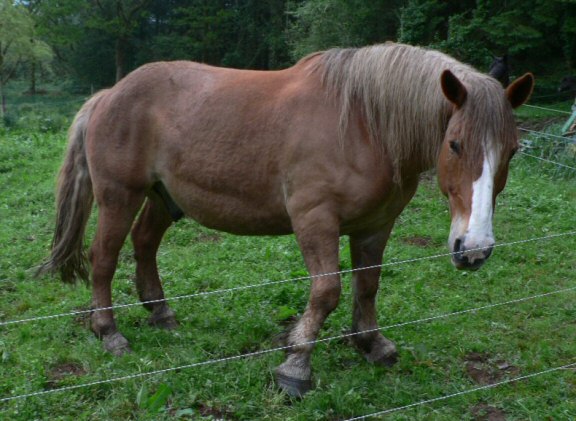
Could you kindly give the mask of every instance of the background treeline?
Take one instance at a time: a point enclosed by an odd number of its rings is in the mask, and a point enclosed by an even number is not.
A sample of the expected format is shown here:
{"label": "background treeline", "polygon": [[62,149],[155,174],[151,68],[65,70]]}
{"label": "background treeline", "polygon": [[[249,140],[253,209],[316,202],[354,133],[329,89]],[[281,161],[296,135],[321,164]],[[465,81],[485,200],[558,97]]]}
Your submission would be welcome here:
{"label": "background treeline", "polygon": [[568,0],[293,0],[0,0],[0,88],[14,78],[29,80],[29,93],[37,91],[37,80],[53,79],[67,80],[79,90],[108,86],[142,63],[159,60],[188,59],[224,66],[259,69],[276,69],[288,66],[307,53],[336,46],[359,46],[391,40],[434,47],[485,70],[494,55],[510,54],[514,74],[529,70],[538,74],[559,76],[572,70],[576,62],[576,1]]}

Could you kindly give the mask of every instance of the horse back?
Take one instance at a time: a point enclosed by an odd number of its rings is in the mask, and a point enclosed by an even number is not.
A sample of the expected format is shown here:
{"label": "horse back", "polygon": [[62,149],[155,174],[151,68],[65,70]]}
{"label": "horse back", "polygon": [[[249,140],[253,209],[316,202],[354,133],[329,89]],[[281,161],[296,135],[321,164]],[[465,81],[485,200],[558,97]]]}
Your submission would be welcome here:
{"label": "horse back", "polygon": [[[329,201],[336,202],[335,197],[350,196],[350,212],[361,213],[362,199],[369,206],[374,206],[375,196],[384,187],[375,185],[386,172],[375,167],[374,154],[365,149],[368,142],[347,142],[344,148],[339,140],[339,109],[334,98],[322,90],[322,84],[301,65],[281,71],[270,72],[224,69],[191,62],[161,62],[144,66],[128,76],[108,92],[93,115],[88,131],[88,158],[96,188],[109,182],[121,182],[136,189],[147,189],[158,181],[162,182],[172,197],[187,215],[210,227],[240,234],[274,234],[291,232],[289,199],[296,196],[299,203]],[[363,138],[362,129],[352,124],[347,130],[355,137]],[[359,188],[349,185],[355,179],[360,183],[371,177],[370,185]],[[347,210],[337,209],[345,215]],[[343,215],[343,219],[354,217]]]}

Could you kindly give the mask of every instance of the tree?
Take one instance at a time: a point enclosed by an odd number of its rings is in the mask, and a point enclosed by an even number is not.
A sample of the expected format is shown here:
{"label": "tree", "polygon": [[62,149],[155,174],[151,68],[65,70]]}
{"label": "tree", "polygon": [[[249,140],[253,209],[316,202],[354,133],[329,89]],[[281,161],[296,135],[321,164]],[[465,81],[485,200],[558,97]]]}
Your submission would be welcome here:
{"label": "tree", "polygon": [[146,14],[146,7],[150,4],[151,0],[90,0],[91,9],[88,25],[93,28],[101,31],[113,37],[115,44],[114,49],[115,53],[116,81],[119,81],[128,72],[128,51],[139,27]]}
{"label": "tree", "polygon": [[333,47],[352,47],[384,42],[395,39],[399,27],[398,10],[403,1],[397,0],[308,0],[303,2],[293,1],[288,3],[287,12],[291,19],[287,30],[291,54],[294,59],[298,59],[305,55],[315,51]]}
{"label": "tree", "polygon": [[285,8],[286,0],[154,0],[149,7],[149,18],[143,23],[142,32],[145,36],[140,41],[136,61],[140,63],[153,60],[184,58],[216,65],[244,68],[267,69],[274,69],[287,66],[291,61],[288,52],[285,29],[286,21]]}
{"label": "tree", "polygon": [[429,46],[443,50],[462,60],[484,69],[490,63],[494,55],[502,55],[506,53],[512,57],[513,68],[549,73],[556,68],[563,67],[565,63],[572,67],[576,61],[576,2],[569,0],[465,0],[458,2],[441,2],[434,0],[408,0],[405,6],[401,8],[401,29],[399,33],[399,41]]}
{"label": "tree", "polygon": [[0,0],[0,97],[1,101],[0,114],[2,121],[6,110],[6,105],[4,91],[5,84],[14,77],[18,68],[25,63],[48,63],[52,58],[53,54],[50,47],[36,36],[34,21],[26,8],[20,4],[13,4],[11,0]]}

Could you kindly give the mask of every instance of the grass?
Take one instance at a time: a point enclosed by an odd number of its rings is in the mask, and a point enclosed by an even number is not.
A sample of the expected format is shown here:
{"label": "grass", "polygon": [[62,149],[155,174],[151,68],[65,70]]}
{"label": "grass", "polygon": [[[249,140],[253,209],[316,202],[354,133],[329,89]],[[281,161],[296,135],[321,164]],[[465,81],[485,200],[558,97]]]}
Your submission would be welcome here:
{"label": "grass", "polygon": [[15,81],[8,84],[6,91],[6,114],[0,123],[0,127],[16,130],[25,130],[29,132],[50,133],[57,133],[67,129],[71,119],[82,104],[86,100],[86,96],[80,96],[76,94],[70,94],[67,86],[46,85],[46,89],[41,89],[42,94],[33,95],[23,94],[28,88],[27,82]]}
{"label": "grass", "polygon": [[[478,387],[484,381],[495,381],[529,374],[576,361],[574,292],[387,330],[385,334],[398,343],[400,362],[390,369],[368,365],[343,339],[316,345],[313,360],[315,389],[302,400],[289,401],[275,390],[272,371],[284,358],[281,352],[60,392],[0,404],[1,419],[136,419],[335,420],[346,419]],[[170,332],[153,329],[145,324],[146,311],[139,306],[116,310],[119,327],[131,343],[134,353],[118,359],[106,354],[87,328],[86,317],[73,316],[0,327],[0,398],[186,365],[276,347],[275,338],[284,328],[286,319],[301,313],[307,302],[309,282],[299,281],[172,302],[181,326]],[[53,279],[33,279],[33,268],[46,257],[52,235],[54,179],[65,147],[64,132],[4,131],[0,138],[0,220],[4,223],[0,235],[0,320],[5,321],[89,308],[90,294],[87,288],[66,286]],[[498,248],[488,264],[477,272],[454,271],[447,257],[389,266],[384,268],[378,301],[379,317],[382,326],[439,315],[574,286],[576,238],[565,237]],[[192,221],[183,220],[170,229],[158,254],[167,297],[303,276],[306,272],[293,237],[238,237],[205,229]],[[494,231],[499,241],[508,242],[574,230],[576,193],[575,175],[521,155],[513,160],[508,186],[498,200]],[[573,371],[566,370],[390,414],[389,420],[434,420],[481,419],[482,414],[501,410],[510,419],[545,419],[566,420],[576,418],[576,382]],[[448,208],[434,181],[424,180],[414,200],[398,220],[384,258],[390,262],[445,253],[449,227]],[[122,251],[114,287],[115,304],[136,302],[130,242]],[[351,295],[349,274],[344,276],[341,304],[327,322],[320,337],[339,335],[350,326]],[[341,242],[342,268],[351,267],[345,238]],[[90,222],[89,239],[95,226]]]}

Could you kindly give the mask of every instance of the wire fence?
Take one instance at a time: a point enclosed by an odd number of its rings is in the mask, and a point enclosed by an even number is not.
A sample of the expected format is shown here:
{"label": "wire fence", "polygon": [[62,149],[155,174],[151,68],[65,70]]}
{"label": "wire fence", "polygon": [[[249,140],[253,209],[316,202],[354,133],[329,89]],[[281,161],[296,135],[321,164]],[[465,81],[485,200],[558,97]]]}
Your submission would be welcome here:
{"label": "wire fence", "polygon": [[558,113],[571,115],[572,113],[573,112],[562,110],[554,109],[546,107],[539,106],[527,104],[522,105],[529,108],[531,108],[538,109],[546,111],[554,112]]}
{"label": "wire fence", "polygon": [[[241,291],[251,289],[301,281],[330,276],[348,274],[361,271],[400,265],[446,257],[451,257],[459,252],[447,252],[438,254],[384,263],[379,265],[375,265],[332,272],[298,277],[275,281],[265,282],[211,291],[206,291],[182,295],[160,299],[136,302],[84,310],[80,310],[61,313],[0,322],[0,326],[6,326],[40,321],[70,316],[76,316],[95,312],[120,309],[148,304],[188,299]],[[498,243],[493,246],[495,248],[517,245],[531,242],[548,240],[563,237],[576,235],[576,230],[566,232],[502,243]],[[473,249],[468,251],[481,251],[492,247],[492,246]]]}
{"label": "wire fence", "polygon": [[560,167],[576,171],[576,167],[557,162],[546,158],[539,157],[535,155],[529,154],[523,151],[519,151],[520,154],[539,160],[548,163],[553,164]]}
{"label": "wire fence", "polygon": [[[525,302],[554,295],[570,293],[576,291],[576,286],[467,309],[394,324],[378,328],[344,334],[291,345],[278,347],[172,367],[94,381],[70,386],[15,395],[0,398],[0,403],[45,395],[105,384],[152,376],[219,363],[224,363],[241,359],[260,356],[275,352],[284,351],[298,346],[318,344],[351,337],[376,331],[381,331],[429,322],[514,304]],[[309,276],[305,276],[217,290],[194,293],[156,300],[123,304],[107,307],[40,316],[0,322],[2,327],[63,317],[80,315],[97,311],[112,310],[147,304],[221,294],[306,280],[313,278],[351,273],[358,271],[403,264],[451,256],[455,253],[442,253],[433,255],[385,263],[381,265],[377,265]],[[360,420],[392,413],[438,402],[461,396],[552,373],[571,368],[576,367],[576,362],[567,364],[479,387],[465,390],[454,393],[372,413],[347,419],[347,421]],[[576,235],[576,230],[544,236],[496,244],[495,247],[503,247]],[[520,151],[523,155],[573,170],[575,167],[550,160]],[[520,128],[523,131],[545,137],[565,139],[561,136]],[[541,107],[531,106],[561,113],[572,113]]]}
{"label": "wire fence", "polygon": [[344,421],[353,421],[366,419],[389,414],[437,402],[447,400],[452,398],[490,389],[520,381],[530,379],[535,377],[552,373],[576,367],[576,362],[575,362],[541,371],[505,380],[482,386],[477,387],[435,398],[428,399],[417,402],[364,415],[347,419]]}
{"label": "wire fence", "polygon": [[561,142],[572,143],[573,139],[562,136],[544,132],[534,130],[521,127],[519,127],[518,130],[534,135],[543,137],[563,141]]}
{"label": "wire fence", "polygon": [[430,322],[451,317],[478,312],[499,307],[530,301],[535,299],[573,292],[576,290],[576,286],[534,295],[462,310],[389,325],[385,326],[356,332],[352,332],[320,339],[309,341],[241,354],[198,362],[146,372],[142,372],[129,375],[99,380],[87,383],[74,385],[53,389],[44,390],[1,398],[0,403],[15,400],[57,393],[104,384],[112,383],[164,374],[214,364],[228,362],[251,357],[261,356],[266,354],[289,350],[296,347],[310,345],[314,345],[352,337],[364,334],[384,331],[407,326]]}

